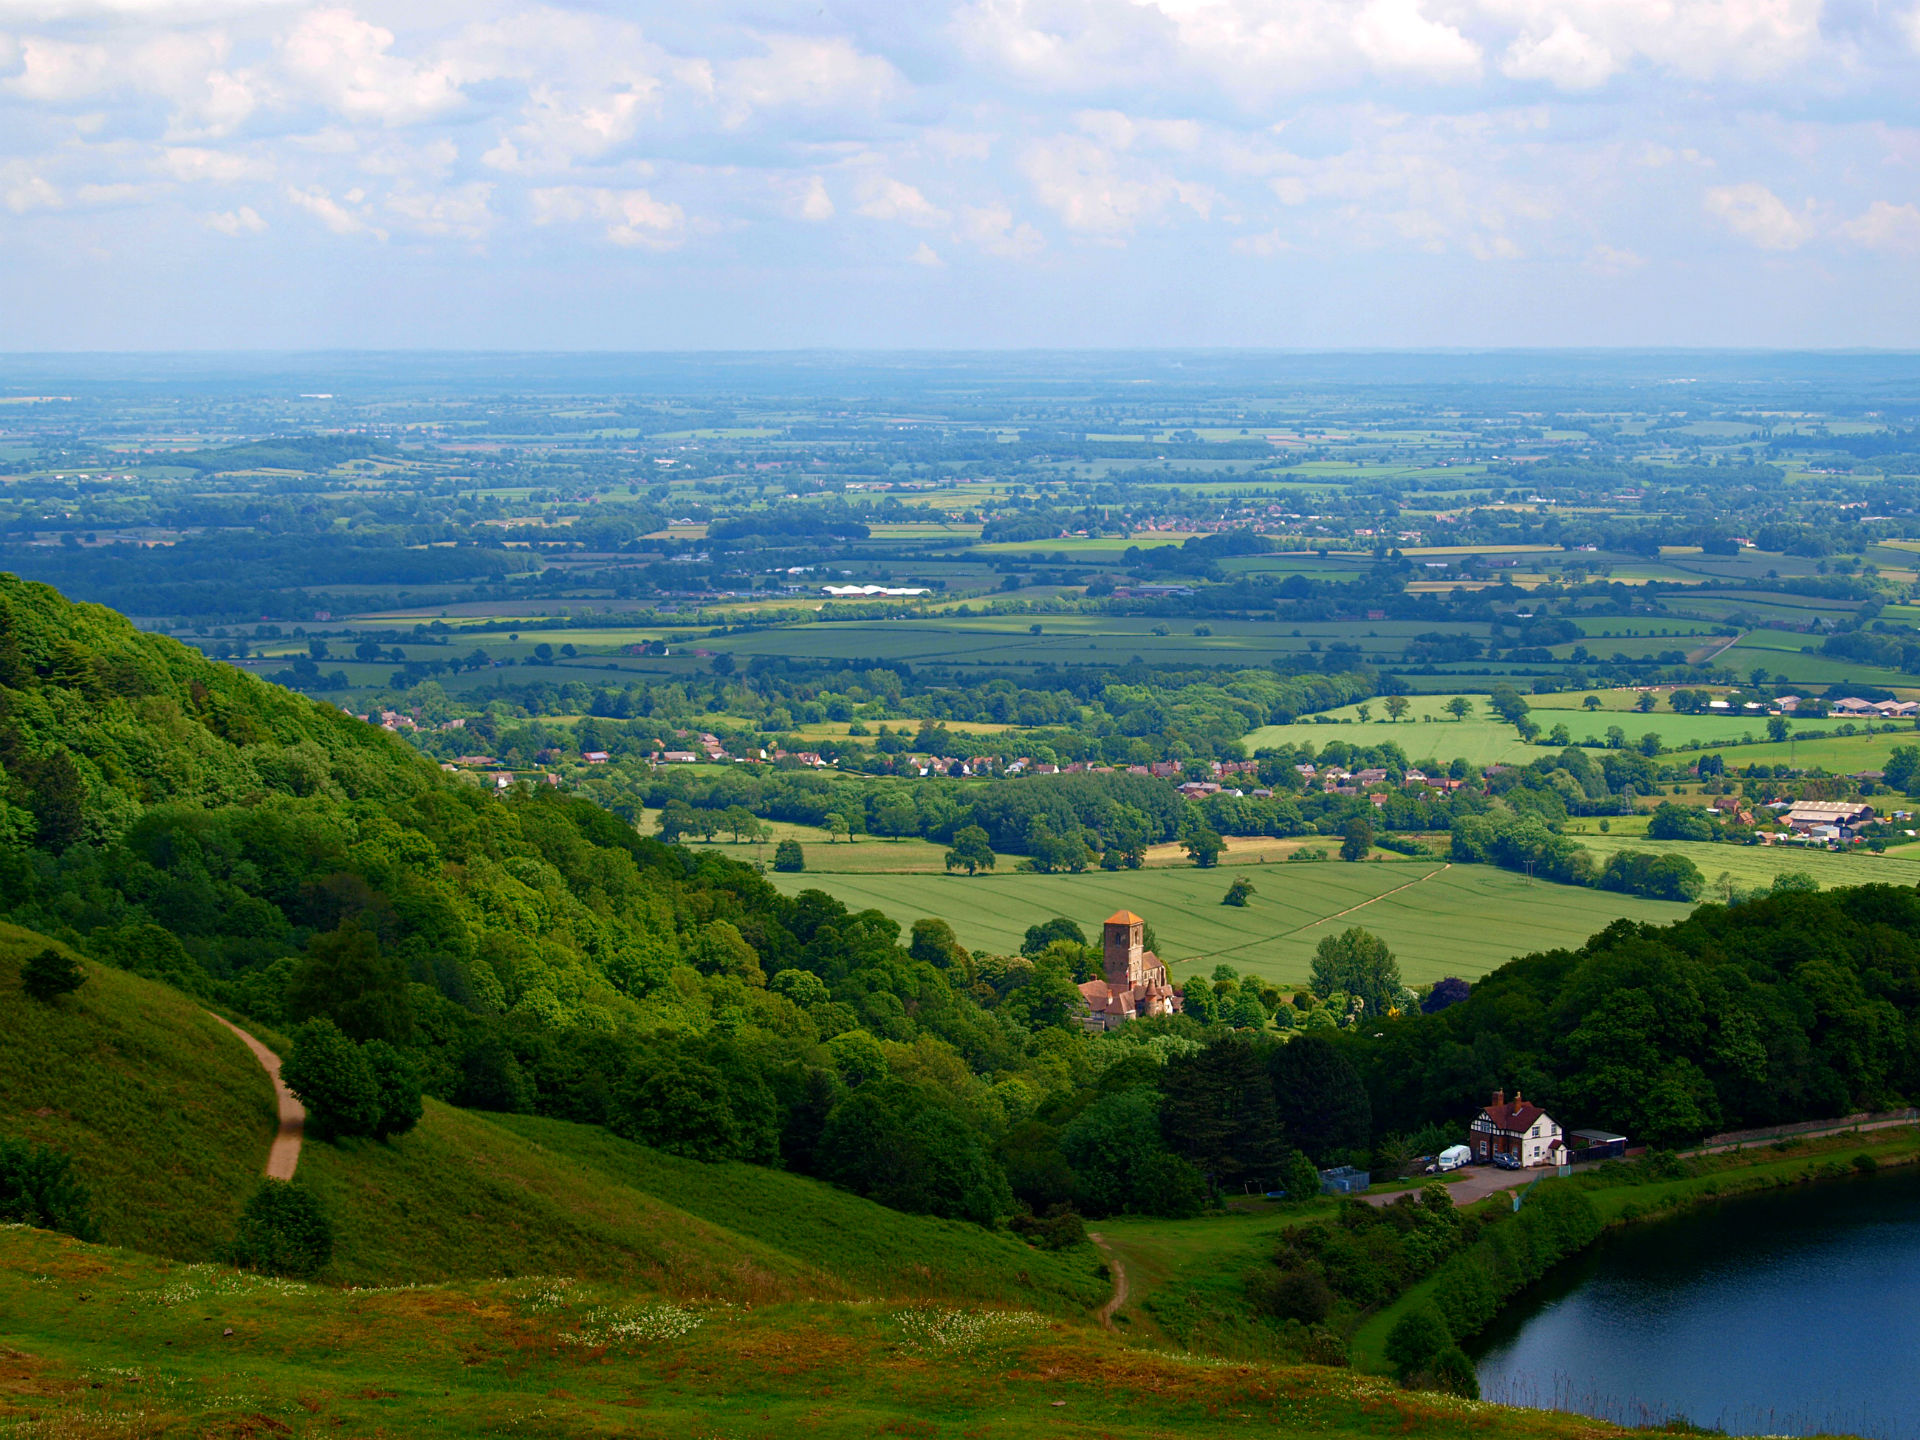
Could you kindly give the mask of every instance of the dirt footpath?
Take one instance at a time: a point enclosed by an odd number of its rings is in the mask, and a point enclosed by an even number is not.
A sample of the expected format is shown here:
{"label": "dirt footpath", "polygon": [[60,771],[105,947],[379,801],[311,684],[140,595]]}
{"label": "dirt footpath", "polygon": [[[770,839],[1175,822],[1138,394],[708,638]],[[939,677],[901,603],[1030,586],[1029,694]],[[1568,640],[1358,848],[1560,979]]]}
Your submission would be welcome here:
{"label": "dirt footpath", "polygon": [[306,1111],[281,1079],[281,1059],[260,1041],[222,1017],[208,1011],[210,1015],[234,1034],[247,1046],[271,1078],[276,1093],[278,1108],[278,1129],[269,1151],[265,1172],[268,1178],[290,1181],[296,1170],[303,1138]]}

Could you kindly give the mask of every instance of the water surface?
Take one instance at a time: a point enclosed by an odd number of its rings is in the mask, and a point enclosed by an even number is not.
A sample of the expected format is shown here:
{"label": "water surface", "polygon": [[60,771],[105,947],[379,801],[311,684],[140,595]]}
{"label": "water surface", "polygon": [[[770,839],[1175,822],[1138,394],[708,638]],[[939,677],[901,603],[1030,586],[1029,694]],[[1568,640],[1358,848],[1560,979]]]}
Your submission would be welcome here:
{"label": "water surface", "polygon": [[1571,1410],[1627,1424],[1648,1424],[1679,1416],[1741,1435],[1860,1434],[1882,1440],[1920,1440],[1920,1174],[1904,1171],[1724,1201],[1673,1220],[1627,1229],[1566,1264],[1511,1307],[1474,1345],[1483,1396],[1489,1400]]}

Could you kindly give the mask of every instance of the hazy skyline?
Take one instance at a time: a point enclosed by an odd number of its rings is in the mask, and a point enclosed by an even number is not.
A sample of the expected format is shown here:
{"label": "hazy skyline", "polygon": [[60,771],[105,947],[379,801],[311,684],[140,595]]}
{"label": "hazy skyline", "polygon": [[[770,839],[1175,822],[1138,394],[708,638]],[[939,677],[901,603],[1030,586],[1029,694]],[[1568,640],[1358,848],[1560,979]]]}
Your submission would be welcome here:
{"label": "hazy skyline", "polygon": [[1826,0],[976,0],[971,3],[658,6],[392,3],[328,6],[219,0],[0,0],[0,313],[6,348],[461,347],[1704,345],[1920,345],[1920,3]]}

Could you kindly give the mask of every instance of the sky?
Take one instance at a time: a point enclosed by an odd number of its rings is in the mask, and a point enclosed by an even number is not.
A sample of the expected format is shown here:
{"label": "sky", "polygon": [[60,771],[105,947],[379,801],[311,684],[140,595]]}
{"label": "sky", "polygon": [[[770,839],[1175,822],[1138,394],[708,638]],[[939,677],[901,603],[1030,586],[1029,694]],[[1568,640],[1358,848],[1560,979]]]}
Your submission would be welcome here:
{"label": "sky", "polygon": [[603,349],[1660,346],[1920,348],[1920,0],[722,0],[546,4],[509,0],[0,0],[0,349]]}

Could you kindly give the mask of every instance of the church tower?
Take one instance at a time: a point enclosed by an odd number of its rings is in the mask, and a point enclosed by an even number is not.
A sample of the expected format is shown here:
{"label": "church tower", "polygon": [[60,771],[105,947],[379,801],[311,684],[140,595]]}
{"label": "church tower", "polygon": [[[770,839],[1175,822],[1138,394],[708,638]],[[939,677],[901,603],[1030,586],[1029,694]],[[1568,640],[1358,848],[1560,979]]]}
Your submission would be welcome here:
{"label": "church tower", "polygon": [[1146,980],[1144,957],[1144,920],[1131,912],[1123,910],[1109,917],[1103,925],[1103,966],[1106,983],[1116,991],[1131,988]]}

